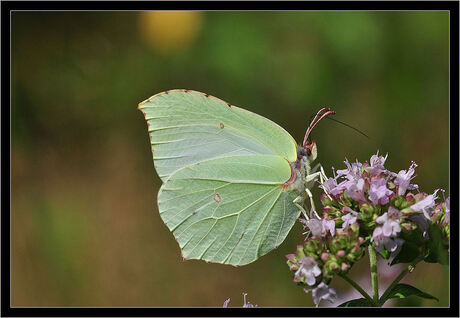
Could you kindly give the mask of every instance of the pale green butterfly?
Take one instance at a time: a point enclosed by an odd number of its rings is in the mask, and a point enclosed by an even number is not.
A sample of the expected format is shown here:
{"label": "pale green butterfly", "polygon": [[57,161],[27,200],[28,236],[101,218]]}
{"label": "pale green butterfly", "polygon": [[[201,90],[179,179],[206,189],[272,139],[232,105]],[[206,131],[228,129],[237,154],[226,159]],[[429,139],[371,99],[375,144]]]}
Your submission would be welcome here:
{"label": "pale green butterfly", "polygon": [[163,182],[158,195],[158,206],[161,217],[178,242],[184,259],[200,259],[210,262],[229,264],[237,266],[250,263],[274,249],[282,243],[302,211],[309,218],[303,206],[304,199],[309,195],[313,212],[314,208],[309,189],[313,180],[324,175],[309,166],[317,155],[316,143],[308,141],[311,131],[320,120],[326,116],[335,113],[326,108],[320,110],[309,126],[302,145],[298,146],[293,138],[280,126],[261,116],[230,104],[207,94],[190,90],[177,89],[159,93],[139,104],[147,122],[152,148],[155,169]]}

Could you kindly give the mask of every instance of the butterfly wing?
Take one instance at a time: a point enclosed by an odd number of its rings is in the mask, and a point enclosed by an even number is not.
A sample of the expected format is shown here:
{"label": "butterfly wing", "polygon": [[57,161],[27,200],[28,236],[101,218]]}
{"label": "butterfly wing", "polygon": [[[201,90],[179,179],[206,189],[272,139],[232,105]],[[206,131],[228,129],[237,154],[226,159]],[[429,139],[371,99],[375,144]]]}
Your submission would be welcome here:
{"label": "butterfly wing", "polygon": [[274,249],[283,242],[300,213],[292,202],[298,194],[294,191],[285,191],[281,185],[291,177],[291,165],[282,156],[270,155],[243,155],[212,159],[187,166],[173,173],[161,187],[158,197],[160,215],[179,243],[184,259],[200,259],[212,262],[236,265],[245,265]]}
{"label": "butterfly wing", "polygon": [[219,99],[204,93],[188,90],[169,90],[155,95],[139,104],[139,108],[144,114],[147,121],[156,171],[163,182],[176,171],[186,166],[214,158],[241,155],[253,155],[257,154],[278,155],[292,162],[296,160],[296,142],[284,129],[273,122],[259,115],[229,104]]}

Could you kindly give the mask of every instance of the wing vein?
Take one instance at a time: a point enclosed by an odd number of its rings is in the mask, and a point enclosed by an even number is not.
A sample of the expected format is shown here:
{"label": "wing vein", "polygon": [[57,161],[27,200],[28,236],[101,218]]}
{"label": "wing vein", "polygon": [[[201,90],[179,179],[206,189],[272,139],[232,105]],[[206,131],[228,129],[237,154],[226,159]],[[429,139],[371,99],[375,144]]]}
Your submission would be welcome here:
{"label": "wing vein", "polygon": [[[265,215],[257,228],[257,229],[252,237],[250,242],[254,242],[253,241],[260,227],[271,210],[278,199],[281,193],[281,191],[276,199],[277,200],[274,200],[272,205],[269,210]],[[249,248],[250,244],[246,247],[245,251],[241,257],[239,261],[240,263],[246,254]]]}

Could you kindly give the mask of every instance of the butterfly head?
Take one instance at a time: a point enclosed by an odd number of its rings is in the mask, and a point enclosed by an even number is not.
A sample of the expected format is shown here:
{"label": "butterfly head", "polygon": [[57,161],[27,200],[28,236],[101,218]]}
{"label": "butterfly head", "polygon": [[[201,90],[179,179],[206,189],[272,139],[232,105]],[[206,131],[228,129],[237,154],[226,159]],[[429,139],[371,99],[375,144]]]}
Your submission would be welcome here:
{"label": "butterfly head", "polygon": [[315,141],[310,142],[305,147],[304,145],[305,152],[306,158],[307,156],[308,161],[312,162],[312,161],[316,160],[317,156],[317,146]]}
{"label": "butterfly head", "polygon": [[297,156],[298,161],[304,159],[308,162],[310,163],[316,160],[317,154],[317,146],[315,141],[309,142],[311,141],[307,141],[307,144],[302,146],[298,147],[298,158]]}

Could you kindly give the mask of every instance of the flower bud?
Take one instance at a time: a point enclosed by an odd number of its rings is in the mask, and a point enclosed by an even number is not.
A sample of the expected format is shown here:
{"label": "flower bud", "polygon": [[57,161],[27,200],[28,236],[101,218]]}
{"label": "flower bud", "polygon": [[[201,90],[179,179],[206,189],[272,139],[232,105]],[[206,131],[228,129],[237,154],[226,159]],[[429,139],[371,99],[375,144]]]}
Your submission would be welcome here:
{"label": "flower bud", "polygon": [[328,259],[329,257],[329,254],[327,253],[322,253],[321,256],[321,261],[322,259],[325,263]]}
{"label": "flower bud", "polygon": [[414,204],[415,200],[413,199],[413,195],[412,197],[412,201],[405,199],[407,200],[403,200],[399,208],[401,210],[409,208],[410,206]]}
{"label": "flower bud", "polygon": [[337,209],[330,205],[325,205],[322,210],[323,210],[324,215],[328,215],[332,214],[335,215],[335,213],[337,210]]}
{"label": "flower bud", "polygon": [[342,258],[343,257],[345,256],[345,251],[344,250],[340,250],[337,252],[337,256]]}
{"label": "flower bud", "polygon": [[374,212],[374,208],[371,205],[367,204],[362,204],[360,208],[360,216],[362,221],[367,222],[371,220],[373,216]]}
{"label": "flower bud", "polygon": [[402,223],[401,225],[405,230],[410,231],[412,228],[411,224],[409,223]]}
{"label": "flower bud", "polygon": [[403,208],[402,206],[404,202],[404,198],[402,197],[397,197],[394,202],[395,203],[393,203],[395,207],[399,210]]}
{"label": "flower bud", "polygon": [[347,271],[350,267],[350,265],[346,263],[342,263],[341,266],[341,270],[343,271]]}
{"label": "flower bud", "polygon": [[423,192],[419,192],[421,193],[417,193],[414,197],[414,198],[416,202],[421,200],[427,196],[427,194]]}
{"label": "flower bud", "polygon": [[408,202],[411,206],[414,202],[415,204],[415,196],[411,193],[410,192],[406,194],[406,202]]}
{"label": "flower bud", "polygon": [[352,199],[345,193],[344,192],[341,198],[340,196],[340,203],[342,203],[342,205],[350,207],[352,205],[351,202]]}
{"label": "flower bud", "polygon": [[308,253],[316,254],[317,249],[318,245],[318,242],[314,239],[310,239],[310,240],[306,242],[305,247],[305,251]]}
{"label": "flower bud", "polygon": [[333,202],[329,197],[329,196],[324,193],[322,194],[320,199],[323,206],[328,206],[332,204],[333,204]]}
{"label": "flower bud", "polygon": [[354,223],[349,226],[350,231],[349,232],[350,236],[354,237],[356,236],[354,235],[359,233],[359,225],[358,223]]}
{"label": "flower bud", "polygon": [[332,272],[337,272],[337,271],[339,268],[339,266],[337,262],[334,261],[327,264],[328,269]]}

